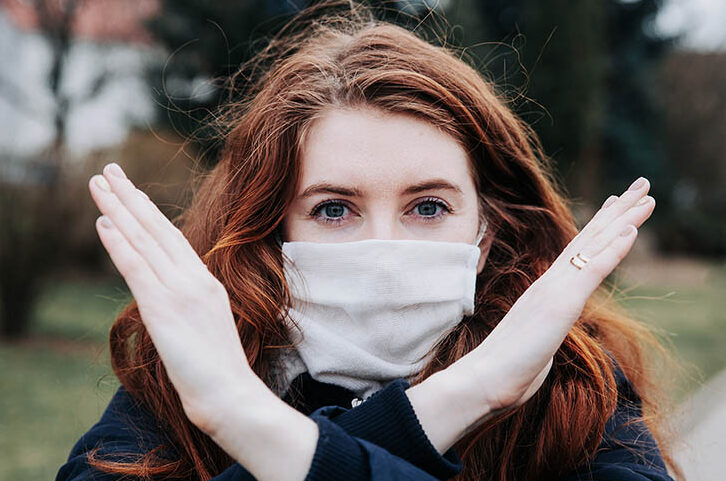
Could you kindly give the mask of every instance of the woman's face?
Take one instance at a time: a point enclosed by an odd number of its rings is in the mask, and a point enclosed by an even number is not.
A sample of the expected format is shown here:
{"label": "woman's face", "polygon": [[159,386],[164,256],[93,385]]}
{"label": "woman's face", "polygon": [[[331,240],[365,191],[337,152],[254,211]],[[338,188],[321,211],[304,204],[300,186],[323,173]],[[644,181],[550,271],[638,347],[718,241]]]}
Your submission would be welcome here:
{"label": "woman's face", "polygon": [[[342,242],[370,239],[414,239],[474,243],[479,232],[478,197],[469,169],[466,152],[452,137],[426,122],[409,115],[386,113],[367,108],[352,110],[336,109],[327,111],[311,125],[302,147],[302,177],[294,200],[284,219],[283,232],[285,241]],[[478,271],[482,270],[491,240],[485,235]]]}

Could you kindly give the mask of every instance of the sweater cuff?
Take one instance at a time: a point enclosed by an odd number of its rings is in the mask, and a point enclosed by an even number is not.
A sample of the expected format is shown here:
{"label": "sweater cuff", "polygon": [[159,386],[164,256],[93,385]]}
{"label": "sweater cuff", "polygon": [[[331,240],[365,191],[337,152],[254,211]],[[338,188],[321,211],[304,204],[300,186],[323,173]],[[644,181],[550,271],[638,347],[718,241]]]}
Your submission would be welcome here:
{"label": "sweater cuff", "polygon": [[389,383],[358,406],[330,419],[346,432],[378,445],[441,480],[449,479],[462,471],[463,465],[454,446],[442,455],[435,448],[424,431],[405,391],[410,385],[405,379],[399,378]]}
{"label": "sweater cuff", "polygon": [[370,471],[368,463],[368,455],[358,442],[339,426],[323,415],[315,413],[310,416],[318,425],[319,435],[314,456],[305,481],[368,481],[370,477]]}

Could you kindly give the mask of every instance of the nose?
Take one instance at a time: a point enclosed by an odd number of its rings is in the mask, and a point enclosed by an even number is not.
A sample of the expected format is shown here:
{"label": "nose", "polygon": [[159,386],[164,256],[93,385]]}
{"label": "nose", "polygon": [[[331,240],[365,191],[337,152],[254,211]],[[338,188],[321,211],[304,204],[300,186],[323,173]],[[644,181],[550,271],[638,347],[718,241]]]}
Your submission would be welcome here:
{"label": "nose", "polygon": [[394,215],[373,215],[368,220],[362,230],[360,240],[367,239],[377,239],[388,240],[405,239],[407,234]]}

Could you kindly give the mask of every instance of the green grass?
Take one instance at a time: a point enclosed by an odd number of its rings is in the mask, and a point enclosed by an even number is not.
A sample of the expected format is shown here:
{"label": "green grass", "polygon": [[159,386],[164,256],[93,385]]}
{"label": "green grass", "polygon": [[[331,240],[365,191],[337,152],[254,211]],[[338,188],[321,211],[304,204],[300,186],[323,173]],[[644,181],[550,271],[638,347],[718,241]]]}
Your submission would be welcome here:
{"label": "green grass", "polygon": [[620,302],[639,319],[660,329],[663,335],[672,341],[678,358],[686,369],[680,378],[681,390],[685,394],[693,391],[704,381],[726,368],[726,287],[726,265],[714,265],[705,283],[693,285],[675,285],[665,279],[658,283],[652,282],[627,289],[627,297]]}
{"label": "green grass", "polygon": [[37,304],[34,315],[33,332],[37,335],[47,336],[84,342],[106,343],[109,329],[117,313],[127,304],[131,297],[126,286],[121,280],[111,279],[68,279],[48,282],[45,292]]}
{"label": "green grass", "polygon": [[50,285],[40,300],[35,311],[32,338],[17,344],[0,343],[0,384],[3,392],[0,411],[0,480],[53,480],[58,469],[65,461],[75,441],[99,419],[118,384],[109,364],[106,342],[108,330],[120,306],[119,302],[127,293],[125,286],[117,281],[70,281]]}
{"label": "green grass", "polygon": [[[128,298],[128,291],[120,280],[106,281],[75,279],[49,284],[35,311],[33,335],[29,341],[12,345],[0,343],[0,386],[2,393],[0,408],[0,479],[18,481],[52,480],[78,438],[99,419],[118,383],[108,364],[107,332],[116,314]],[[646,320],[669,332],[681,358],[696,365],[706,378],[726,367],[726,286],[726,266],[715,266],[711,277],[705,286],[669,285],[667,280],[629,289],[623,304],[640,319]],[[691,390],[697,386],[696,380],[689,380],[686,389]]]}
{"label": "green grass", "polygon": [[118,384],[113,376],[101,377],[110,372],[103,354],[98,360],[96,350],[58,351],[39,342],[33,346],[21,345],[0,347],[0,368],[2,372],[3,397],[0,418],[0,479],[15,480],[53,480],[57,470],[66,459],[74,443],[99,417],[113,392],[112,388]]}

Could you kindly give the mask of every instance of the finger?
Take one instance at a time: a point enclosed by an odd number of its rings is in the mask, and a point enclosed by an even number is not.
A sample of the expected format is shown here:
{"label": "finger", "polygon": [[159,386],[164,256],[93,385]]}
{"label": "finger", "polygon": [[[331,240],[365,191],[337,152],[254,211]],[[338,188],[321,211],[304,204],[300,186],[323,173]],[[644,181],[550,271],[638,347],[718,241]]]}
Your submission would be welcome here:
{"label": "finger", "polygon": [[[616,219],[639,201],[650,190],[650,185],[649,180],[643,177],[639,177],[623,194],[616,198],[610,197],[604,202],[602,207],[571,241],[572,249],[575,253],[583,248],[583,244],[587,244],[590,239],[606,228]],[[633,188],[641,178],[643,183],[639,187]]]}
{"label": "finger", "polygon": [[182,269],[194,269],[202,267],[206,269],[204,264],[178,228],[164,215],[152,201],[141,198],[137,193],[142,191],[134,186],[117,163],[110,163],[105,166],[103,170],[104,175],[121,202],[142,227],[148,232],[161,247],[172,261]]}
{"label": "finger", "polygon": [[632,224],[638,229],[652,213],[655,207],[655,201],[653,197],[647,195],[622,215],[615,220],[608,228],[600,232],[591,242],[588,246],[580,251],[588,257],[593,257],[597,255],[615,240],[627,225]]}
{"label": "finger", "polygon": [[633,225],[628,225],[618,233],[615,237],[601,252],[590,258],[579,269],[567,259],[567,264],[563,264],[563,269],[559,278],[568,285],[574,285],[578,288],[570,290],[570,296],[575,305],[583,305],[594,291],[615,268],[628,252],[637,236],[637,228]]}
{"label": "finger", "polygon": [[638,228],[631,224],[622,229],[617,235],[604,249],[584,265],[583,271],[588,270],[597,274],[598,281],[596,287],[608,274],[614,270],[617,265],[621,262],[630,250],[637,237]]}
{"label": "finger", "polygon": [[601,209],[604,209],[610,206],[615,201],[620,197],[616,195],[610,195],[612,196],[608,197],[601,207]]}
{"label": "finger", "polygon": [[96,221],[95,225],[100,239],[115,266],[124,279],[136,300],[141,302],[145,297],[157,295],[159,290],[164,288],[157,276],[144,260],[130,244],[109,218],[101,215]]}
{"label": "finger", "polygon": [[130,245],[149,266],[153,271],[158,279],[167,286],[171,286],[170,281],[179,273],[167,255],[150,235],[146,232],[129,212],[114,193],[105,189],[108,184],[102,175],[93,175],[88,183],[93,198],[102,213],[110,219],[117,230],[123,235]]}
{"label": "finger", "polygon": [[[513,322],[503,322],[508,318],[509,312],[482,344],[486,344],[489,339],[506,343],[508,338],[519,345],[522,350],[535,358],[554,355],[554,354],[580,315],[571,315],[575,311],[579,313],[587,300],[606,277],[628,253],[636,238],[637,228],[630,224],[625,230],[626,235],[620,235],[615,239],[601,252],[590,260],[580,269],[566,261],[561,270],[556,271],[556,281],[544,280],[553,275],[551,269],[537,280],[544,290],[539,292],[532,290],[534,299],[550,299],[554,296],[566,296],[569,302],[557,303],[555,311],[550,311],[547,318],[552,320],[544,330],[535,324],[540,321],[538,316],[514,317]],[[533,302],[524,295],[515,302],[510,314],[520,301]],[[538,310],[542,312],[550,308],[543,306]]]}
{"label": "finger", "polygon": [[[593,223],[591,230],[596,234],[609,226],[613,221],[626,212],[645,196],[649,192],[650,186],[648,179],[640,177],[633,182],[629,188],[614,201],[605,208],[597,219]],[[636,186],[640,181],[640,184],[637,188]]]}

